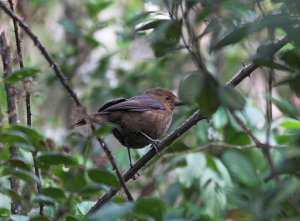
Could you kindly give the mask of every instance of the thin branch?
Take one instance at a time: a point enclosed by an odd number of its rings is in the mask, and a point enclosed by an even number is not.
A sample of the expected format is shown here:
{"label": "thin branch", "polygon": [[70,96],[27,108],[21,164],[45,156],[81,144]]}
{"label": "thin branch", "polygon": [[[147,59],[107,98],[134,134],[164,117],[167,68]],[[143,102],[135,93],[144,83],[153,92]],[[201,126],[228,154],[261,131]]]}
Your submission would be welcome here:
{"label": "thin branch", "polygon": [[[169,145],[181,135],[202,119],[205,118],[201,115],[200,111],[196,111],[190,118],[161,142],[158,146],[158,150],[161,151]],[[63,75],[57,74],[57,72],[62,74],[57,65],[55,67],[53,60],[48,61],[50,56],[46,53],[45,55],[43,52],[43,48],[37,38],[30,30],[22,21],[18,21],[20,25],[25,31],[33,40],[53,69],[54,69],[57,76],[62,82],[71,96],[77,98],[76,94],[72,90],[68,85],[67,81]],[[156,155],[154,149],[151,149],[148,153],[137,162],[133,166],[133,167],[126,172],[123,177],[126,182],[133,177],[140,169]],[[258,66],[251,64],[240,71],[227,85],[231,86],[235,86],[239,84],[243,80],[251,74]],[[100,198],[87,214],[88,215],[98,210],[105,203],[111,199],[119,190],[110,189],[101,199]],[[286,38],[282,39],[277,42],[278,50],[289,42]],[[0,5],[7,14],[14,18],[14,15],[17,19],[19,18],[8,10],[5,10],[6,8],[0,0]],[[74,99],[77,105],[81,107],[79,100]],[[263,144],[259,142],[260,145],[264,145]]]}
{"label": "thin branch", "polygon": [[182,3],[179,3],[179,7],[181,10],[183,21],[184,22],[185,22],[187,29],[187,34],[190,39],[192,39],[192,42],[195,42],[195,40],[197,41],[196,48],[196,53],[194,52],[194,48],[191,48],[189,42],[188,43],[184,35],[183,30],[181,32],[181,38],[185,46],[192,57],[192,58],[194,62],[198,67],[201,70],[205,73],[207,73],[206,67],[205,66],[202,61],[200,51],[199,53],[198,40],[193,36],[195,35],[190,25],[187,13],[184,9]]}
{"label": "thin branch", "polygon": [[[60,81],[69,94],[71,96],[78,107],[83,107],[78,97],[71,87],[67,79],[63,73],[60,68],[39,40],[37,36],[32,32],[28,25],[23,22],[14,12],[5,6],[4,1],[0,0],[0,6],[6,14],[19,24],[19,25],[28,35],[32,40],[37,48],[38,48],[49,64],[50,66],[54,71],[57,77]],[[117,174],[121,174],[113,157],[111,155],[107,157],[111,160],[111,163],[116,171]],[[130,193],[127,187],[126,184],[122,178],[122,176],[118,176],[120,182],[125,191],[126,194]],[[107,146],[106,145],[102,146],[105,142],[100,138],[98,138],[98,141],[103,148],[107,148]],[[132,198],[130,194],[127,196],[129,200]],[[104,151],[107,153],[109,152]]]}
{"label": "thin branch", "polygon": [[77,106],[82,106],[80,101],[78,97],[71,87],[67,79],[63,73],[60,68],[45,48],[41,43],[37,36],[33,33],[26,23],[25,23],[11,10],[7,7],[6,7],[4,1],[0,0],[0,6],[5,13],[18,23],[21,28],[25,31],[32,40],[37,48],[38,48],[47,61],[50,66],[54,71],[57,77],[61,82],[64,87],[68,92],[75,102]]}
{"label": "thin branch", "polygon": [[[13,20],[13,24],[15,36],[16,44],[18,59],[17,58],[20,68],[23,68],[24,67],[23,60],[21,44],[21,41],[19,35],[19,30],[17,22],[14,18]],[[8,0],[10,7],[10,8],[14,13],[14,5],[12,0]]]}
{"label": "thin branch", "polygon": [[[159,145],[159,150],[163,149],[174,142],[179,136],[188,130],[197,123],[204,118],[198,109],[192,116],[179,127],[163,140]],[[152,149],[138,161],[134,164],[132,168],[127,171],[123,177],[126,182],[130,179],[149,161],[155,156],[155,151]],[[257,67],[252,64],[242,69],[242,70],[237,73],[233,79],[229,81],[226,85],[234,87],[240,83],[247,77],[251,75],[251,74]],[[88,211],[87,216],[97,211],[115,195],[120,190],[110,189],[104,196],[100,198],[92,208]],[[278,44],[283,44],[283,41],[278,41]],[[287,44],[288,40],[284,40],[285,44]],[[183,131],[177,136],[175,136],[177,133]],[[265,145],[258,142],[261,146]],[[278,50],[282,47],[282,45]]]}
{"label": "thin branch", "polygon": [[[16,98],[16,89],[14,85],[5,83],[5,88],[7,100],[7,108],[8,120],[9,124],[16,124],[17,122]],[[12,71],[12,65],[10,49],[8,43],[5,32],[0,33],[0,53],[2,57],[3,67],[4,71],[3,76],[5,79]],[[12,176],[10,178],[10,182],[11,190],[17,193],[19,188],[19,181],[16,177]],[[19,212],[19,205],[16,201],[12,199],[11,206],[11,213],[14,214],[18,214]],[[9,147],[10,157],[10,158],[18,156],[18,150],[16,146],[13,145]]]}
{"label": "thin branch", "polygon": [[[111,152],[102,138],[98,137],[97,138],[97,139],[99,143],[102,147],[110,161],[113,167],[113,168],[116,172],[116,174],[118,178],[121,183],[121,187],[122,186],[129,201],[133,201],[133,198],[123,178],[121,173],[118,168],[113,156],[112,156]],[[92,131],[95,132],[95,127],[91,124]]]}
{"label": "thin branch", "polygon": [[[24,68],[24,66],[22,52],[21,42],[19,34],[19,28],[16,20],[13,19],[13,25],[14,29],[16,46],[17,50],[17,58],[19,65],[20,69]],[[28,85],[30,84],[30,80],[26,78],[23,82],[23,86],[25,94],[25,105],[27,120],[27,126],[31,126],[31,114],[31,103],[30,98],[31,96],[28,89]],[[41,178],[38,166],[35,158],[37,153],[36,151],[31,151],[32,155],[34,167],[35,175],[38,177],[39,181],[41,181]],[[41,201],[39,204],[39,214],[42,215],[44,214],[44,205]],[[40,193],[41,191],[41,182],[39,182],[36,183],[37,192]],[[14,4],[12,0],[8,0],[10,7],[10,8],[14,13]]]}
{"label": "thin branch", "polygon": [[[243,81],[246,77],[250,76],[252,72],[258,68],[258,65],[250,64],[239,71],[226,85],[229,86],[234,87]],[[137,162],[133,166],[130,170],[128,170],[124,176],[124,180],[127,181],[135,175],[145,164],[147,162],[155,155],[155,153],[152,148],[148,153]],[[88,211],[87,216],[97,211],[115,195],[119,191],[112,189],[106,193],[103,197],[99,199],[93,207]],[[176,134],[177,131],[181,131],[182,128],[189,129],[199,121],[204,118],[199,110],[198,110],[184,123],[178,128],[170,134]],[[274,50],[274,53],[279,50],[290,41],[285,37],[277,42],[276,46],[276,50]],[[255,141],[256,146],[263,147],[266,145],[261,143],[242,122],[241,122],[244,127]],[[163,146],[165,140],[168,139],[169,141],[168,145],[174,142],[177,138],[173,137],[173,139],[169,140],[169,136],[164,139],[159,146],[163,149],[167,146]],[[183,36],[184,43],[193,57],[195,62],[199,65],[198,61],[194,55],[193,51],[190,50],[189,46]],[[190,119],[191,121],[196,120],[193,125],[189,123]],[[182,6],[180,5],[183,14],[184,12]]]}
{"label": "thin branch", "polygon": [[[37,151],[33,151],[31,152],[32,156],[34,169],[35,174],[38,178],[39,182],[37,182],[36,186],[37,190],[37,194],[38,192],[40,195],[42,187],[41,182],[41,177],[37,161],[36,159]],[[39,204],[39,213],[40,215],[44,215],[44,205],[41,201]]]}
{"label": "thin branch", "polygon": [[241,127],[244,131],[253,141],[258,147],[265,148],[265,145],[258,140],[247,125],[236,115],[234,111],[231,110],[229,111],[236,121]]}
{"label": "thin branch", "polygon": [[[184,133],[188,130],[193,126],[197,124],[200,120],[204,119],[204,117],[199,110],[198,110],[179,127],[171,133],[157,145],[157,149],[159,153],[160,152],[165,149]],[[123,177],[126,182],[134,177],[137,172],[142,168],[155,156],[156,156],[156,150],[152,147],[148,152],[129,169],[123,176]],[[97,211],[115,195],[119,190],[120,189],[111,189],[102,197],[98,200],[94,206],[90,209],[86,215],[88,216]]]}

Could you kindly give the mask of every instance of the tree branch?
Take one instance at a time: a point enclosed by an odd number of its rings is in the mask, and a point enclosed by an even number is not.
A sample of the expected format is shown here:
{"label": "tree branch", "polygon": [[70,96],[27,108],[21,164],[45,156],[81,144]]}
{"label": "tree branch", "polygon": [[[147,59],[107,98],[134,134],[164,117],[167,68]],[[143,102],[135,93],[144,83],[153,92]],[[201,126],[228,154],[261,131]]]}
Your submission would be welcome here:
{"label": "tree branch", "polygon": [[[17,122],[16,98],[16,89],[14,85],[5,83],[5,88],[7,100],[7,108],[8,120],[9,124],[16,124]],[[3,74],[4,80],[12,71],[12,64],[10,50],[6,36],[5,32],[0,33],[0,53],[2,57],[2,60],[4,72]],[[19,188],[19,181],[16,177],[12,176],[11,175],[10,180],[11,191],[17,193]],[[18,214],[19,212],[19,207],[18,203],[14,200],[12,198],[11,207],[11,213],[14,214]],[[9,147],[10,157],[10,158],[18,156],[18,151],[17,147],[13,145]]]}
{"label": "tree branch", "polygon": [[[26,112],[27,126],[31,126],[32,122],[31,117],[32,113],[31,112],[31,103],[30,98],[31,96],[29,92],[28,88],[30,81],[31,80],[26,79],[24,80],[23,81],[23,87],[25,94],[25,106]],[[19,30],[18,26],[17,21],[13,19],[13,25],[14,29],[16,46],[17,50],[17,58],[19,65],[20,69],[24,68],[24,66],[22,52],[21,42],[19,34]],[[34,171],[39,180],[40,181],[41,181],[41,178],[38,166],[35,158],[37,153],[37,151],[31,151],[32,155],[34,167]],[[42,202],[39,203],[40,211],[39,209],[39,214],[41,215],[45,214],[43,208],[44,206]],[[36,183],[37,192],[40,193],[41,189],[41,182],[39,182]],[[10,8],[14,13],[14,5],[12,0],[8,0],[10,7]]]}
{"label": "tree branch", "polygon": [[[158,146],[158,151],[165,149],[168,145],[172,144],[177,138],[196,124],[201,120],[205,118],[198,109],[192,116],[179,127],[163,140]],[[152,149],[138,161],[122,176],[126,182],[130,179],[133,178],[136,173],[148,162],[155,156],[155,150]],[[232,80],[228,81],[226,85],[229,86],[234,87],[243,81],[246,77],[250,76],[252,72],[259,67],[253,64],[251,64],[244,68],[237,73]],[[100,198],[92,208],[88,211],[87,216],[97,211],[115,195],[119,190],[114,189],[110,189],[105,195]],[[277,49],[280,49],[289,42],[286,37],[277,42]],[[260,145],[262,146],[265,145],[258,141],[259,146]]]}
{"label": "tree branch", "polygon": [[[49,64],[50,66],[54,71],[57,77],[74,101],[78,107],[83,107],[78,97],[71,87],[67,79],[57,64],[53,59],[46,49],[39,40],[37,36],[32,32],[28,25],[23,22],[14,12],[5,6],[4,1],[0,0],[0,6],[4,12],[20,25],[19,26],[27,33],[27,34],[32,40],[37,48],[38,48]],[[120,182],[126,193],[129,200],[133,199],[132,198],[120,172],[114,159],[112,155],[108,155],[109,160],[110,158],[111,163],[116,171],[117,177],[118,177]],[[101,138],[98,138],[98,140],[99,144],[103,147],[105,152],[108,153],[111,152],[108,150],[106,145],[103,146],[104,142]]]}
{"label": "tree branch", "polygon": [[[157,149],[159,153],[160,152],[165,149],[171,144],[179,137],[193,126],[197,124],[200,120],[205,119],[204,117],[199,110],[198,110],[179,127],[171,133],[157,145]],[[129,169],[123,176],[123,177],[126,182],[135,176],[135,174],[151,160],[156,154],[155,148],[151,148],[148,152]],[[98,210],[114,196],[119,190],[120,189],[110,189],[105,195],[98,200],[94,206],[90,209],[86,215],[90,215]]]}

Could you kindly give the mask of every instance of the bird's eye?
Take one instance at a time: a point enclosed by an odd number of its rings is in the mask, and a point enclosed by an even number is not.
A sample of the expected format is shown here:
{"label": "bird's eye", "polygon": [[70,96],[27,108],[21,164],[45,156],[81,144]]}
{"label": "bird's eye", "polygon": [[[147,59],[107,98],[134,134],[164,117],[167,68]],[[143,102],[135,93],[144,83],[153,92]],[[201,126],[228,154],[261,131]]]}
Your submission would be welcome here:
{"label": "bird's eye", "polygon": [[164,96],[164,97],[166,100],[170,100],[170,96],[166,96],[168,95]]}

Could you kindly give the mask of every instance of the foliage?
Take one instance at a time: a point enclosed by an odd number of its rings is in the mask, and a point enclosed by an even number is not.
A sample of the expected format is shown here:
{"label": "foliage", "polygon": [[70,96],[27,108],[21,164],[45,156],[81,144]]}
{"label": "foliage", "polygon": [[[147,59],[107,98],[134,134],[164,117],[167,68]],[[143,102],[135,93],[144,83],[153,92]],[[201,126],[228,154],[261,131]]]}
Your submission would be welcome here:
{"label": "foliage", "polygon": [[[127,151],[110,136],[114,124],[98,129],[91,137],[89,132],[83,128],[71,129],[74,104],[31,40],[24,33],[23,47],[25,68],[20,70],[14,64],[14,70],[8,77],[0,79],[0,220],[28,220],[42,221],[53,220],[158,220],[214,220],[300,220],[300,185],[299,181],[300,137],[299,95],[300,91],[300,2],[292,0],[199,0],[129,1],[99,0],[77,1],[18,1],[16,7],[19,16],[25,20],[58,64],[89,112],[95,112],[100,105],[113,98],[134,96],[151,87],[162,87],[177,90],[179,97],[189,103],[175,114],[171,129],[176,128],[198,108],[207,117],[182,136],[160,155],[151,160],[127,185],[136,200],[129,203],[122,191],[98,211],[89,216],[85,216],[96,201],[110,189],[119,189],[121,185],[109,160],[96,141],[95,136],[104,136],[121,172],[125,172],[129,167]],[[7,97],[4,84],[16,84],[18,93],[17,97],[19,125],[9,125],[7,119]],[[236,89],[225,83],[249,63],[259,68]],[[24,106],[25,101],[24,88],[31,93],[32,127],[26,126]],[[18,193],[11,189],[9,179],[12,175],[21,181]],[[0,10],[0,18],[7,30],[12,30],[10,18]],[[10,205],[12,200],[20,204],[21,214],[11,214]],[[136,161],[146,152],[146,148],[132,151]],[[10,146],[18,147],[19,156],[10,156]],[[11,48],[14,52],[14,36],[9,33]],[[43,204],[44,215],[39,211]],[[244,126],[236,119],[235,115],[243,122]],[[40,177],[34,170],[40,170]]]}

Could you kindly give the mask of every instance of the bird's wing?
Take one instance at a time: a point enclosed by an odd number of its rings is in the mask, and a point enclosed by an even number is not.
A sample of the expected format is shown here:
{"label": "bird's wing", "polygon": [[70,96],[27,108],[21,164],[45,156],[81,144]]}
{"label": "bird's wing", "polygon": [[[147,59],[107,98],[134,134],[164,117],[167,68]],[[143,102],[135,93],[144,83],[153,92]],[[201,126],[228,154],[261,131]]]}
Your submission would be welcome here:
{"label": "bird's wing", "polygon": [[103,105],[98,111],[99,112],[105,113],[117,111],[141,112],[155,109],[158,110],[163,110],[165,109],[163,104],[158,100],[149,96],[144,96],[143,95],[139,96],[133,97],[129,99],[119,98],[113,100]]}
{"label": "bird's wing", "polygon": [[115,99],[114,99],[108,102],[101,106],[98,110],[98,112],[101,112],[106,109],[114,105],[118,104],[127,100],[128,99],[122,98],[117,98]]}

